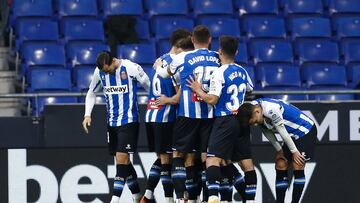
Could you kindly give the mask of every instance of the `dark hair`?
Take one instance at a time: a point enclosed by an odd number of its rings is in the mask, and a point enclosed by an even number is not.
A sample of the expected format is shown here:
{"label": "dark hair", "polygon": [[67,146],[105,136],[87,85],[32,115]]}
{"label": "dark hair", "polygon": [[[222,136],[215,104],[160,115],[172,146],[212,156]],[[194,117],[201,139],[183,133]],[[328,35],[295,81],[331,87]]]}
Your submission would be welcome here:
{"label": "dark hair", "polygon": [[180,29],[177,29],[173,32],[172,33],[170,37],[170,42],[171,46],[176,46],[176,45],[180,40],[189,36],[191,36],[191,33],[187,30],[182,28],[178,28]]}
{"label": "dark hair", "polygon": [[189,36],[185,38],[180,40],[177,44],[176,47],[181,48],[183,50],[194,50],[194,46],[191,39],[191,36]]}
{"label": "dark hair", "polygon": [[109,51],[105,51],[105,50],[101,52],[97,55],[96,61],[96,65],[101,71],[106,63],[106,65],[111,65],[112,62],[114,57],[113,56],[111,52]]}
{"label": "dark hair", "polygon": [[196,42],[201,44],[208,43],[209,40],[211,36],[210,32],[207,26],[203,25],[199,25],[195,27],[192,34],[194,39]]}
{"label": "dark hair", "polygon": [[247,126],[249,124],[249,120],[252,118],[253,112],[256,106],[250,103],[244,103],[239,107],[237,115],[241,125],[243,126]]}
{"label": "dark hair", "polygon": [[235,57],[238,45],[238,40],[235,38],[231,36],[221,36],[220,39],[220,48],[224,54],[230,58],[234,58]]}

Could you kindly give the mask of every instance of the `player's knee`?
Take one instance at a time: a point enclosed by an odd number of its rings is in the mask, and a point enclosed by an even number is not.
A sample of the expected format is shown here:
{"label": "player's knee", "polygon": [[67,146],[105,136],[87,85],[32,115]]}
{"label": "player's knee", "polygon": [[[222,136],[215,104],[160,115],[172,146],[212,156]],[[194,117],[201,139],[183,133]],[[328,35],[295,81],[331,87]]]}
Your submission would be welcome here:
{"label": "player's knee", "polygon": [[171,155],[169,154],[160,154],[161,164],[170,164],[171,162]]}
{"label": "player's knee", "polygon": [[130,163],[129,154],[125,153],[117,152],[116,155],[116,163],[119,164],[128,164]]}
{"label": "player's knee", "polygon": [[177,151],[173,151],[173,156],[174,158],[181,157],[181,158],[185,156],[184,155],[182,152]]}
{"label": "player's knee", "polygon": [[295,162],[293,160],[292,165],[293,169],[296,170],[304,170],[305,166],[305,164],[301,165],[299,165]]}
{"label": "player's knee", "polygon": [[192,154],[187,154],[185,160],[185,167],[192,166],[194,165],[195,155],[194,153],[190,153]]}
{"label": "player's knee", "polygon": [[206,164],[207,168],[211,166],[220,166],[220,164],[222,160],[221,158],[213,157],[208,157],[206,160]]}
{"label": "player's knee", "polygon": [[278,159],[276,160],[276,164],[275,166],[277,170],[287,170],[288,168],[288,164],[286,160],[282,159]]}
{"label": "player's knee", "polygon": [[243,159],[245,160],[241,160],[239,163],[239,164],[241,168],[244,172],[251,171],[255,170],[254,169],[254,165],[252,159]]}

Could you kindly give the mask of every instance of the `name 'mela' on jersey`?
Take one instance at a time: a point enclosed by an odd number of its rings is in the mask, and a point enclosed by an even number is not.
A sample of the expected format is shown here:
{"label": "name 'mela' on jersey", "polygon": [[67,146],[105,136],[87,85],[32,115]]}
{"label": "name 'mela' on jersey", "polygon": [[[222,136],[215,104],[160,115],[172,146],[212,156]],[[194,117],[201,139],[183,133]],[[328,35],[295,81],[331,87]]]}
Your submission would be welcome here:
{"label": "name 'mela' on jersey", "polygon": [[[158,75],[155,70],[152,70],[149,76],[151,81],[150,86],[148,98],[147,110],[145,116],[145,122],[171,122],[175,121],[176,115],[176,106],[168,104],[169,105],[159,106],[155,104],[157,98],[158,98],[162,95],[169,97],[171,97],[176,94],[176,90],[175,90],[174,86],[176,86],[178,82],[173,78],[175,77],[163,78]],[[171,63],[173,59],[172,60],[173,55],[168,53],[160,57],[162,61],[163,65],[167,65]]]}
{"label": "name 'mela' on jersey", "polygon": [[253,91],[253,85],[251,79],[248,74],[246,70],[239,65],[235,64],[227,64],[222,66],[218,69],[213,72],[210,82],[210,89],[209,94],[211,94],[219,97],[219,99],[214,108],[215,108],[214,113],[215,117],[231,115],[236,114],[238,109],[243,102],[246,92]]}
{"label": "name 'mela' on jersey", "polygon": [[274,99],[268,98],[262,98],[252,101],[256,104],[260,104],[263,110],[264,119],[264,123],[263,127],[265,127],[271,130],[274,130],[276,125],[284,124],[287,131],[290,135],[296,139],[302,137],[308,133],[311,129],[314,123],[311,119],[300,110],[296,107],[281,100]]}
{"label": "name 'mela' on jersey", "polygon": [[198,82],[202,83],[202,87],[204,91],[209,92],[210,79],[211,75],[215,70],[219,68],[220,64],[220,60],[217,52],[211,51],[207,49],[198,49],[191,51],[187,52],[183,52],[173,57],[173,61],[170,65],[170,71],[174,74],[180,71],[181,90],[181,94],[178,112],[178,116],[182,116],[190,118],[213,118],[213,107],[205,102],[193,92],[190,88],[186,86],[186,79],[188,79],[190,75],[193,77],[197,78]]}
{"label": "name 'mela' on jersey", "polygon": [[148,86],[149,81],[148,77],[143,70],[139,65],[128,60],[121,60],[121,64],[119,68],[113,73],[108,74],[96,68],[89,89],[94,92],[98,90],[102,86],[106,102],[108,125],[113,127],[118,126],[124,125],[128,123],[134,122],[138,122],[137,88],[137,80],[144,86]]}

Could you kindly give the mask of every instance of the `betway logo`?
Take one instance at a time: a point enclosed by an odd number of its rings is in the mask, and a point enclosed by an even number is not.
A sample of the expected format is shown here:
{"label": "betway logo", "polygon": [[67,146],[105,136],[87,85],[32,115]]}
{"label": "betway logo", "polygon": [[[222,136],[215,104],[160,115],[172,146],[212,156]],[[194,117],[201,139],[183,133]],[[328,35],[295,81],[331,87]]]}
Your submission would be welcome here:
{"label": "betway logo", "polygon": [[128,93],[128,86],[126,85],[119,85],[121,86],[116,86],[104,87],[104,93],[107,94],[119,94]]}

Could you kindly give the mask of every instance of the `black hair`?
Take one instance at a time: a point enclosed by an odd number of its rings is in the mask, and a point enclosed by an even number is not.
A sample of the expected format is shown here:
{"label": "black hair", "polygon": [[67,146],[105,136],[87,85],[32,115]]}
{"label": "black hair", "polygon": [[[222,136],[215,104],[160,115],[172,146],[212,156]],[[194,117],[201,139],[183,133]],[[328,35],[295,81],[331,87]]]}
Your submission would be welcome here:
{"label": "black hair", "polygon": [[191,32],[188,31],[188,30],[181,28],[176,29],[171,35],[170,38],[170,42],[171,46],[176,46],[176,45],[180,40],[185,38],[191,36]]}
{"label": "black hair", "polygon": [[255,109],[256,105],[254,105],[250,103],[244,103],[239,107],[237,115],[239,121],[242,126],[246,126],[249,125],[249,121],[252,117],[254,109]]}
{"label": "black hair", "polygon": [[211,36],[210,32],[207,26],[203,25],[199,25],[195,27],[192,34],[194,39],[196,42],[201,44],[208,43]]}
{"label": "black hair", "polygon": [[111,52],[106,50],[105,50],[101,52],[97,55],[96,62],[96,67],[100,69],[101,70],[103,69],[104,65],[111,65],[112,62],[114,57],[113,56]]}
{"label": "black hair", "polygon": [[221,36],[220,39],[220,48],[224,54],[228,57],[232,59],[235,57],[238,45],[238,41],[235,37],[229,36]]}
{"label": "black hair", "polygon": [[183,50],[194,50],[194,46],[191,39],[191,36],[189,36],[185,38],[180,40],[177,44],[176,47],[181,48]]}

